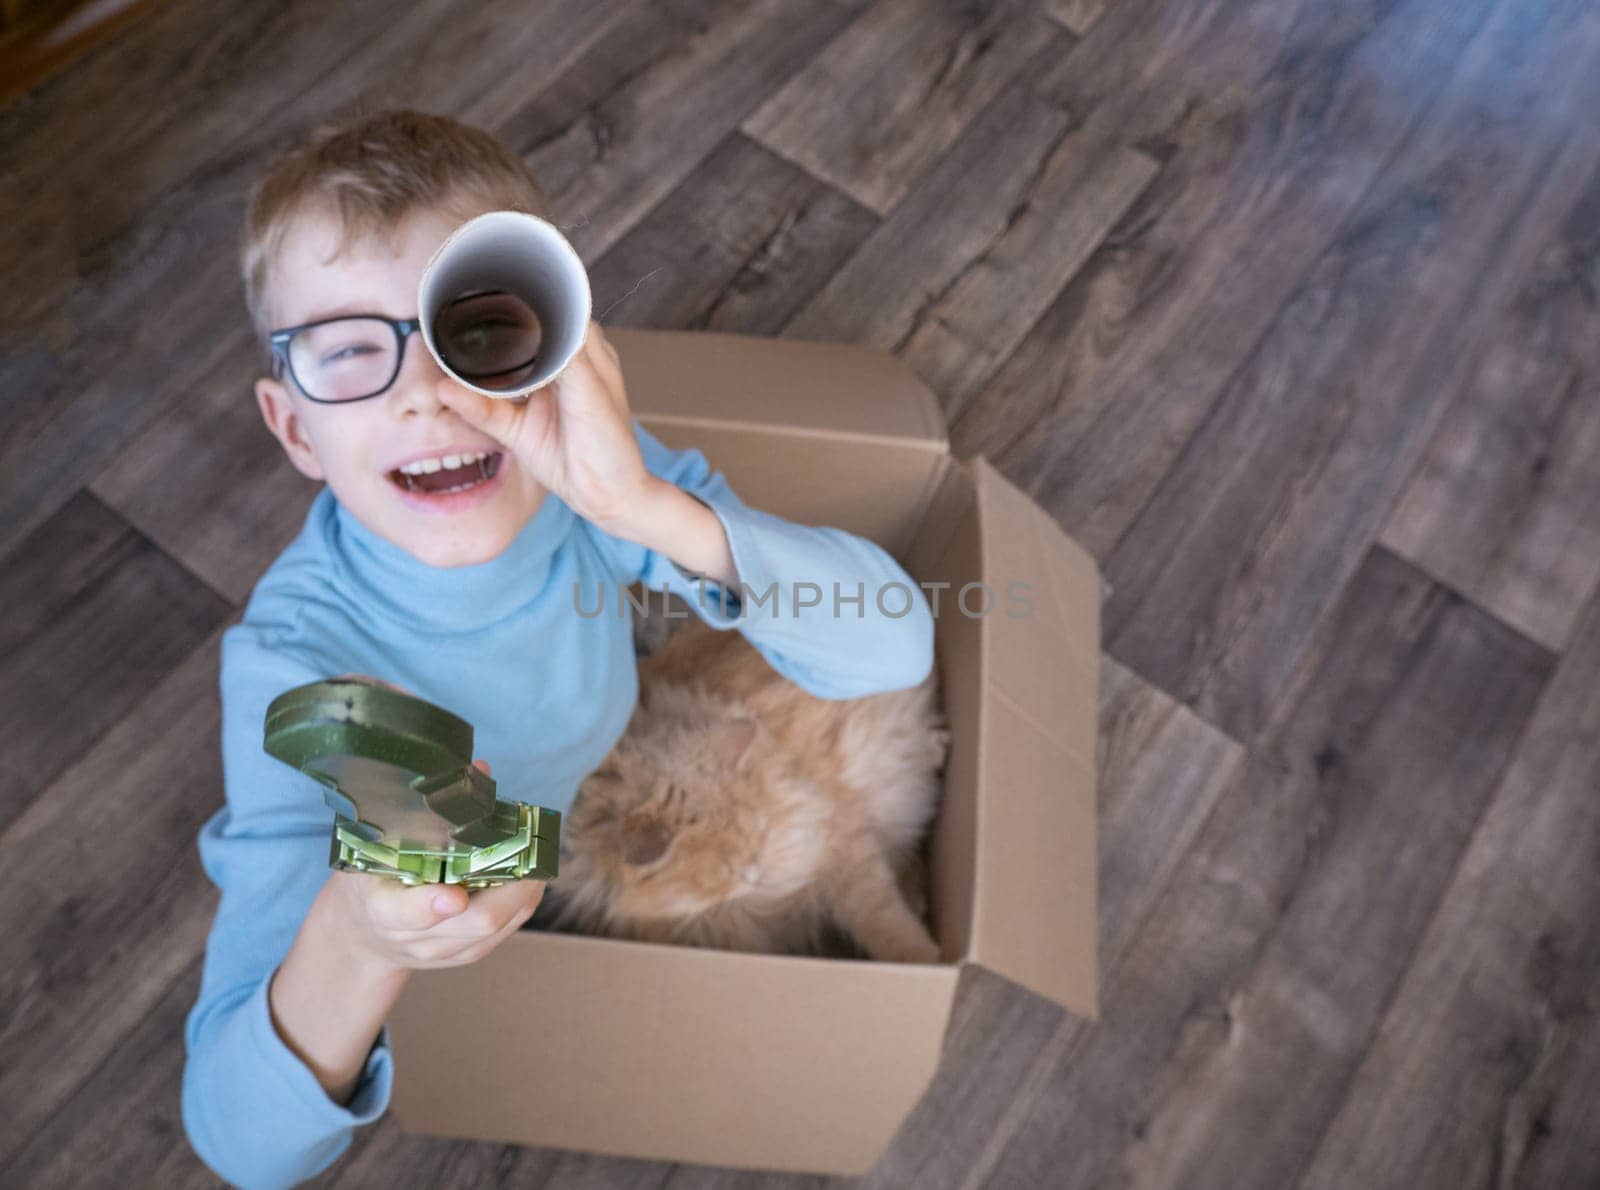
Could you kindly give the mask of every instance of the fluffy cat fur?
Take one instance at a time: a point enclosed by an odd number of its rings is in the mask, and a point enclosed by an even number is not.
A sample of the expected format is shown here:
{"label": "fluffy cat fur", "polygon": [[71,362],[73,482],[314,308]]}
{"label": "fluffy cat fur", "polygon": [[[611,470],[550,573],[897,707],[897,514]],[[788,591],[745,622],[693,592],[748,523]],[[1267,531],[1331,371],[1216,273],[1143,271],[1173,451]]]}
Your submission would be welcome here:
{"label": "fluffy cat fur", "polygon": [[949,738],[936,698],[936,671],[917,687],[850,700],[820,700],[777,673],[739,632],[715,630],[693,618],[640,662],[640,698],[627,729],[612,752],[584,782],[564,823],[560,873],[545,892],[557,905],[551,928],[662,942],[762,952],[820,953],[832,928],[842,929],[872,960],[937,963],[941,952],[921,920],[922,897],[915,885],[921,868],[916,849],[936,810]]}

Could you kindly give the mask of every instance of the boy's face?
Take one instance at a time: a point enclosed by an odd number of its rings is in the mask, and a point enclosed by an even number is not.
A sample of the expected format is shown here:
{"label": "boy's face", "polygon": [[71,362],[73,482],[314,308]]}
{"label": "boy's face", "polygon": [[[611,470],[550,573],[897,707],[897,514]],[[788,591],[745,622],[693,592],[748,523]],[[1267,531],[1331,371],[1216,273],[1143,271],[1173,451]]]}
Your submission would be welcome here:
{"label": "boy's face", "polygon": [[[406,337],[400,370],[391,387],[379,396],[334,405],[309,401],[285,372],[281,380],[263,377],[254,385],[262,416],[296,467],[312,479],[326,481],[334,496],[367,528],[431,566],[454,567],[482,563],[500,555],[539,509],[547,490],[519,468],[508,451],[439,402],[438,392],[456,383],[439,368],[417,332]],[[418,211],[387,238],[353,241],[338,259],[330,259],[338,242],[338,226],[324,215],[304,216],[286,236],[268,287],[268,307],[274,328],[291,327],[339,315],[378,314],[397,319],[415,318],[419,280],[435,251],[463,219],[443,212]],[[490,478],[449,494],[429,494],[400,478],[397,470],[420,460],[487,452]]]}

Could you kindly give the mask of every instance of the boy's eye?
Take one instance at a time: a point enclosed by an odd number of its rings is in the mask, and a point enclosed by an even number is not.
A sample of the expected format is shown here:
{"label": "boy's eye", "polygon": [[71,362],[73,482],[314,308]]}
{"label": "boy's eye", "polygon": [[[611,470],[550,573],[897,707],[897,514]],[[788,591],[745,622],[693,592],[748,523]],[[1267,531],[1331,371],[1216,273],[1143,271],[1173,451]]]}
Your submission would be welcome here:
{"label": "boy's eye", "polygon": [[495,319],[485,319],[470,324],[456,331],[453,337],[457,345],[466,348],[480,348],[494,341],[497,329],[520,329],[516,324],[508,321]]}
{"label": "boy's eye", "polygon": [[319,362],[325,366],[364,355],[376,353],[380,349],[370,344],[354,344],[338,348],[324,356]]}

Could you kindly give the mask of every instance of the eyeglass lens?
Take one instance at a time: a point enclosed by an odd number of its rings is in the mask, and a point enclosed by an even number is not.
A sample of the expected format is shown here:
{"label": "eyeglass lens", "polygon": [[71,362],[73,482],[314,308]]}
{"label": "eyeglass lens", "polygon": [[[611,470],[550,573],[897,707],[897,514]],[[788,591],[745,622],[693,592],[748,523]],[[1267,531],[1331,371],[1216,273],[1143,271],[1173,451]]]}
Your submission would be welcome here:
{"label": "eyeglass lens", "polygon": [[[542,336],[540,321],[530,306],[515,295],[502,292],[465,294],[443,306],[433,325],[434,342],[445,364],[459,376],[480,387],[495,390],[514,390],[534,371]],[[300,331],[290,340],[289,353],[295,379],[308,395],[324,401],[356,400],[377,394],[390,386],[399,370],[401,342],[392,325],[380,319],[355,316],[332,321]]]}
{"label": "eyeglass lens", "polygon": [[307,395],[325,401],[353,400],[378,392],[390,383],[395,373],[398,356],[397,336],[392,326],[380,319],[353,317],[329,322],[295,333],[289,344],[290,361],[295,379]]}

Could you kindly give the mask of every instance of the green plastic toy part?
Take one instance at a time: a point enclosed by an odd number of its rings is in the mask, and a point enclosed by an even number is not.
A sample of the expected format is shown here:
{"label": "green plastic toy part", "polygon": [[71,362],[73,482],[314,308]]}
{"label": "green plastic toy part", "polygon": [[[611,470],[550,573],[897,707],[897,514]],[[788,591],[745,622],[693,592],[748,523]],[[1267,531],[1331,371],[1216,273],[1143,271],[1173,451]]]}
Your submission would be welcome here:
{"label": "green plastic toy part", "polygon": [[335,817],[329,863],[333,869],[364,871],[409,884],[446,883],[477,889],[524,878],[551,880],[558,874],[560,813],[539,806],[496,800],[496,783],[472,762],[473,730],[470,724],[444,709],[389,686],[354,677],[315,682],[286,691],[272,701],[265,718],[264,751],[319,781]]}

